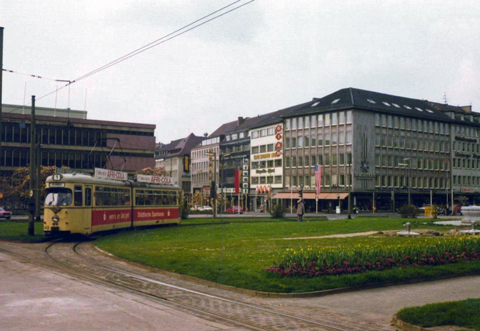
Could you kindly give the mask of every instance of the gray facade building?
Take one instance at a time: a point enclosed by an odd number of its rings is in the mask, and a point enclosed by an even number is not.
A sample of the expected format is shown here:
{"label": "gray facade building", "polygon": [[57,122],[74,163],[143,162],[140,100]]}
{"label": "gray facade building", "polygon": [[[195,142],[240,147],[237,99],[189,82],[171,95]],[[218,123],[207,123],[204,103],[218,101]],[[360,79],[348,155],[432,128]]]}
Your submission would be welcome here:
{"label": "gray facade building", "polygon": [[319,197],[319,209],[332,209],[338,205],[345,209],[348,192],[352,193],[353,203],[361,209],[392,210],[410,201],[418,206],[433,204],[452,205],[452,199],[466,199],[471,203],[478,203],[480,178],[480,114],[472,113],[470,107],[459,107],[351,88],[346,88],[319,99],[315,99],[301,107],[283,115],[285,124],[284,163],[285,180],[283,193],[277,198],[289,199],[287,193],[297,191],[303,186],[309,209],[315,209],[315,176],[313,168],[317,164],[322,165],[321,190]]}

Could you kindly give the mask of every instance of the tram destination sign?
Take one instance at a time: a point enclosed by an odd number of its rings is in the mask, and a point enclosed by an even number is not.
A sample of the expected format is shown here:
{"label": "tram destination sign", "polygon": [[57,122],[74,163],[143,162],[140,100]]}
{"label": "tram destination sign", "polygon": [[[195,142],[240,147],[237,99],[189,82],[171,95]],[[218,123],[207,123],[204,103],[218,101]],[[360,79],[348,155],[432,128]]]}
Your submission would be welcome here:
{"label": "tram destination sign", "polygon": [[138,174],[137,177],[137,182],[150,183],[156,184],[173,185],[173,177],[162,176],[144,175]]}
{"label": "tram destination sign", "polygon": [[124,180],[128,180],[128,174],[125,172],[111,170],[98,168],[95,168],[95,178],[102,179]]}

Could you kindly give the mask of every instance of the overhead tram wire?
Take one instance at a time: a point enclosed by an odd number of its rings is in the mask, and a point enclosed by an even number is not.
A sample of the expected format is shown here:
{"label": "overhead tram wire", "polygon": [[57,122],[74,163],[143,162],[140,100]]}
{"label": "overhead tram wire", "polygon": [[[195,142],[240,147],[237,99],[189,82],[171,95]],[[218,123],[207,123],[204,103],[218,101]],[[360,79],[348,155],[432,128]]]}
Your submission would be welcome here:
{"label": "overhead tram wire", "polygon": [[5,72],[17,74],[23,75],[31,77],[40,79],[44,79],[52,81],[61,82],[71,82],[68,80],[62,80],[53,78],[49,78],[42,76],[31,74],[24,73],[12,70],[6,69],[1,69]]}
{"label": "overhead tram wire", "polygon": [[181,28],[166,35],[154,41],[135,50],[115,60],[84,75],[74,80],[79,81],[107,68],[111,66],[121,62],[129,58],[138,54],[143,50],[149,49],[147,47],[151,46],[159,42],[164,39],[181,31],[192,25],[201,21],[208,17],[213,15],[243,0],[237,0],[228,5],[213,12],[193,22],[186,25]]}
{"label": "overhead tram wire", "polygon": [[[113,66],[122,62],[147,50],[164,43],[168,41],[178,37],[205,24],[223,16],[249,4],[256,0],[251,0],[243,4],[233,8],[227,11],[201,23],[194,26],[184,31],[183,30],[188,27],[203,20],[208,17],[225,9],[242,0],[238,0],[201,18],[161,38],[123,56],[117,59],[78,78],[59,88],[47,94],[37,98],[37,102],[38,101],[64,88]],[[177,32],[183,31],[180,33]]]}
{"label": "overhead tram wire", "polygon": [[[42,76],[31,74],[24,73],[12,70],[6,69],[2,69],[2,71],[10,73],[18,74],[31,77],[40,79],[44,79],[57,82],[62,82],[71,83],[71,81],[70,80],[66,80],[51,78],[49,78]],[[22,108],[25,107],[25,104],[20,107],[17,107],[5,113],[13,113],[14,111]],[[53,92],[57,92],[59,90],[58,86],[57,89]]]}

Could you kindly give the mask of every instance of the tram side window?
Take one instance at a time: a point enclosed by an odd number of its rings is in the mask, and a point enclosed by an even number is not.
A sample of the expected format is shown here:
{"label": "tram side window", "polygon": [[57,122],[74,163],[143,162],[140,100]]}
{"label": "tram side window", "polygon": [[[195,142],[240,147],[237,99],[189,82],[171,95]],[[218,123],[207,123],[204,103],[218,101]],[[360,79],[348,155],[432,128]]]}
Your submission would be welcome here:
{"label": "tram side window", "polygon": [[141,206],[145,205],[145,201],[144,190],[138,190],[136,191],[135,200],[135,205],[141,205]]}
{"label": "tram side window", "polygon": [[122,190],[121,195],[121,204],[124,205],[129,205],[131,204],[130,199],[130,195],[128,190]]}
{"label": "tram side window", "polygon": [[157,191],[155,191],[154,194],[154,203],[157,207],[158,206],[162,204],[161,193]]}
{"label": "tram side window", "polygon": [[154,203],[154,196],[152,191],[145,191],[145,205],[153,205]]}
{"label": "tram side window", "polygon": [[85,191],[85,205],[87,206],[91,206],[92,202],[92,198],[91,193],[92,189],[90,188],[86,188]]}
{"label": "tram side window", "polygon": [[83,201],[82,186],[74,186],[74,205],[77,206],[81,206],[83,205]]}

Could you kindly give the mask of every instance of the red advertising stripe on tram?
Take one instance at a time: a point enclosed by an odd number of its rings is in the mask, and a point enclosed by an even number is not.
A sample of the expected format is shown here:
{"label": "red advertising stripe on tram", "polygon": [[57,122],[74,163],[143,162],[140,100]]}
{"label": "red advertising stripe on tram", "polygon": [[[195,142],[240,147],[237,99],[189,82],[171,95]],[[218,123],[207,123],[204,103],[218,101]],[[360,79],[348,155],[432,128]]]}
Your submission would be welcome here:
{"label": "red advertising stripe on tram", "polygon": [[131,210],[101,210],[99,211],[92,211],[92,226],[121,223],[127,222],[131,222]]}
{"label": "red advertising stripe on tram", "polygon": [[135,221],[146,221],[155,220],[170,219],[174,219],[178,218],[178,208],[170,208],[154,209],[150,208],[148,209],[138,209],[134,211],[134,217]]}

